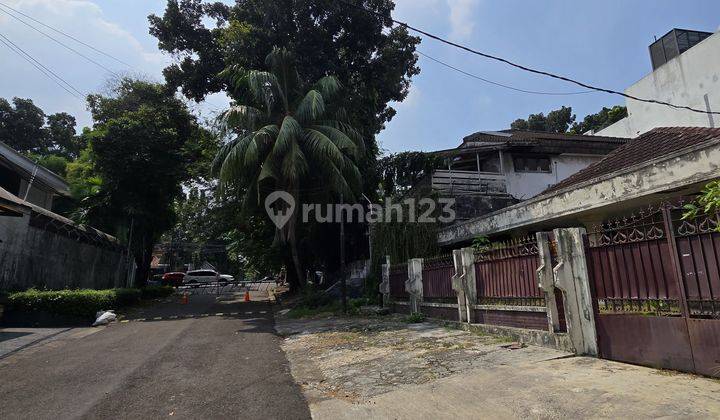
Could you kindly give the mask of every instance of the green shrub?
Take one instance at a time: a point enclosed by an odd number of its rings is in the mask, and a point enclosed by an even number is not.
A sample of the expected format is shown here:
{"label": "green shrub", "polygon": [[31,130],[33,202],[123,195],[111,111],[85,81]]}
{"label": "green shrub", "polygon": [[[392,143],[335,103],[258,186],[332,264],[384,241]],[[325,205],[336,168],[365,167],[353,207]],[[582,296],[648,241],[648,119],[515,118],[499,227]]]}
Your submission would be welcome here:
{"label": "green shrub", "polygon": [[135,304],[139,302],[142,296],[140,289],[119,289],[95,290],[88,289],[62,290],[57,291],[32,289],[22,292],[11,293],[7,298],[9,307],[17,310],[30,312],[43,311],[55,314],[83,317],[94,317],[96,313],[101,310],[117,309],[121,307]]}
{"label": "green shrub", "polygon": [[404,318],[404,321],[408,323],[419,323],[424,322],[426,318],[424,314],[420,313],[412,313]]}
{"label": "green shrub", "polygon": [[152,299],[166,297],[172,295],[176,290],[171,286],[147,286],[141,289],[140,289],[143,299]]}

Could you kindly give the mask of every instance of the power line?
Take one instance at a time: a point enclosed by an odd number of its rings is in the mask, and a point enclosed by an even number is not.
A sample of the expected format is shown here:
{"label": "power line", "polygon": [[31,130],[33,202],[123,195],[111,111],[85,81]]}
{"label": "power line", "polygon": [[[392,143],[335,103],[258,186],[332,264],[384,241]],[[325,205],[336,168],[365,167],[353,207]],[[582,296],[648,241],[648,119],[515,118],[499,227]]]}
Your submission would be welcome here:
{"label": "power line", "polygon": [[119,78],[119,74],[95,60],[87,56],[68,45],[28,23],[17,16],[1,8],[0,7],[0,12],[2,12],[9,16],[10,16],[27,26],[43,35],[76,54],[84,58],[90,62],[98,66],[107,71],[113,75]]}
{"label": "power line", "polygon": [[418,54],[437,63],[470,77],[480,80],[484,82],[511,90],[530,94],[543,95],[552,95],[556,96],[567,95],[575,95],[591,93],[595,92],[591,90],[572,92],[550,92],[534,91],[517,88],[497,82],[492,81],[468,72],[428,55],[418,50],[415,50]]}
{"label": "power line", "polygon": [[71,95],[82,100],[84,95],[73,86],[33,57],[0,32],[0,41],[13,51],[31,64],[41,72]]}
{"label": "power line", "polygon": [[524,71],[545,76],[575,84],[582,87],[596,91],[617,95],[633,100],[641,102],[663,105],[676,109],[683,109],[698,113],[713,115],[720,115],[720,112],[715,112],[693,108],[688,106],[678,105],[663,101],[651,99],[641,98],[621,92],[609,89],[594,86],[563,76],[540,70],[535,69],[518,64],[504,58],[481,52],[471,48],[448,40],[390,17],[382,14],[373,10],[368,9],[361,5],[344,0],[336,0],[339,2],[346,5],[365,12],[390,21],[405,28],[421,34],[445,44],[455,47],[479,56],[506,64]]}
{"label": "power line", "polygon": [[133,66],[122,60],[91,45],[75,37],[56,28],[42,22],[0,1],[0,5],[15,12],[29,19],[74,41],[86,47],[91,49],[96,52],[112,59],[118,62],[131,68],[133,68]]}

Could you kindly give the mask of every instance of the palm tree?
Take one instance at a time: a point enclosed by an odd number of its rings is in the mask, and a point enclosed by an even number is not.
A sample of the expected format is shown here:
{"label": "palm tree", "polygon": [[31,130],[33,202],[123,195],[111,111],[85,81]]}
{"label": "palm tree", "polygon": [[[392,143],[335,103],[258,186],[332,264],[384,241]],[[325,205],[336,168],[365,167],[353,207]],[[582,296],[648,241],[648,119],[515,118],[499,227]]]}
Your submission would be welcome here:
{"label": "palm tree", "polygon": [[360,134],[349,125],[341,108],[331,113],[331,105],[342,87],[335,76],[324,76],[308,89],[300,82],[293,58],[287,50],[275,47],[265,60],[270,71],[246,70],[233,66],[224,70],[222,75],[228,79],[237,97],[242,97],[245,104],[234,103],[221,117],[222,126],[236,137],[220,149],[213,163],[213,171],[219,178],[221,187],[231,184],[245,192],[243,199],[245,207],[259,207],[269,192],[280,189],[291,194],[296,204],[296,210],[288,223],[276,230],[275,241],[289,246],[298,282],[303,278],[296,237],[297,213],[302,201],[301,192],[310,187],[319,188],[332,196],[354,200],[361,186],[361,176],[356,164],[364,152],[364,143]]}

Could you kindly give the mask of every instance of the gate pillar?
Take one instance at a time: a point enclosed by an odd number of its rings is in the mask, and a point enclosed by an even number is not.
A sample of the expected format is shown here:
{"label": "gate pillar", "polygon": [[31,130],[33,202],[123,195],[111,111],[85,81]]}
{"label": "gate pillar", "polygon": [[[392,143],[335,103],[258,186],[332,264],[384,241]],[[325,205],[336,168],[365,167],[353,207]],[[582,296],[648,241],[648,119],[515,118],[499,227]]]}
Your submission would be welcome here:
{"label": "gate pillar", "polygon": [[382,307],[388,307],[390,302],[390,282],[389,278],[390,262],[390,257],[386,255],[385,260],[385,264],[382,264],[381,269],[382,281],[379,286],[379,290],[382,295]]}
{"label": "gate pillar", "polygon": [[550,232],[537,232],[536,235],[539,254],[540,265],[536,271],[540,289],[544,292],[548,322],[548,329],[550,333],[559,332],[561,328],[555,292],[556,285],[553,273],[552,258],[550,248]]}
{"label": "gate pillar", "polygon": [[590,283],[584,249],[584,242],[585,228],[563,228],[553,230],[557,242],[558,258],[558,263],[553,269],[555,284],[563,293],[564,308],[568,332],[577,354],[598,355],[597,339]]}
{"label": "gate pillar", "polygon": [[408,261],[408,278],[405,283],[405,287],[410,299],[410,313],[420,313],[420,303],[423,299],[422,269],[423,259],[421,258],[414,258],[409,260]]}
{"label": "gate pillar", "polygon": [[474,252],[473,248],[464,248],[459,250],[453,250],[453,258],[455,270],[455,274],[452,278],[452,289],[456,292],[458,301],[458,321],[472,323],[472,305],[477,301],[476,282],[474,266]]}

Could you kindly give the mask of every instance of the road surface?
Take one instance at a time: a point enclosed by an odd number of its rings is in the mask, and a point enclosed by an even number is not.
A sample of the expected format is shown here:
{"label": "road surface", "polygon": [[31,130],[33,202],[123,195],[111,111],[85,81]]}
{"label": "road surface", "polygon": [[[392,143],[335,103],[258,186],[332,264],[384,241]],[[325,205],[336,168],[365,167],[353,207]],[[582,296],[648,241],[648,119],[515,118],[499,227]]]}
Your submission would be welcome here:
{"label": "road surface", "polygon": [[280,346],[281,339],[274,334],[272,309],[267,302],[242,302],[241,296],[225,294],[219,297],[211,295],[192,296],[188,305],[164,304],[133,314],[136,319],[97,329],[73,329],[0,359],[0,417],[4,419],[27,418],[40,419],[97,418],[187,418],[202,419],[225,418],[270,418],[297,419],[310,417],[307,403],[291,377],[287,360]]}

